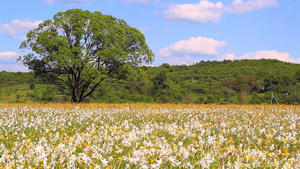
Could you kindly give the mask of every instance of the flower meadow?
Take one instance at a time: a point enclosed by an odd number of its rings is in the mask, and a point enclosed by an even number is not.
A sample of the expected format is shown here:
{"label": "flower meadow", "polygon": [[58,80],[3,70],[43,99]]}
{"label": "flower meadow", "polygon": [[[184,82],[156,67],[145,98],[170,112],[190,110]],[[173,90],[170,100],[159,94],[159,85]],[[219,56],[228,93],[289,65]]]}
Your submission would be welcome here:
{"label": "flower meadow", "polygon": [[66,104],[0,104],[0,168],[106,168],[300,168],[300,106],[267,105],[251,106],[232,105],[220,106],[216,105],[150,104],[82,104],[78,105]]}

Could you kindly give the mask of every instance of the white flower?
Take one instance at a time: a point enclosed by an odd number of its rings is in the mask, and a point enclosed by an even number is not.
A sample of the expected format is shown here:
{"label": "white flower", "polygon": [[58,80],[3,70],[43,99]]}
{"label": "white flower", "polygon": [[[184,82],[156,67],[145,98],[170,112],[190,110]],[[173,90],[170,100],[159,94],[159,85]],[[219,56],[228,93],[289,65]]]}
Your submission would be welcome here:
{"label": "white flower", "polygon": [[35,147],[35,151],[38,153],[42,153],[42,152],[44,149],[44,147],[40,145],[39,145]]}
{"label": "white flower", "polygon": [[178,146],[182,146],[183,144],[183,142],[181,140],[179,143],[178,141]]}
{"label": "white flower", "polygon": [[216,161],[215,160],[208,152],[205,157],[201,159],[200,163],[203,168],[205,169],[209,169],[210,166],[212,162]]}
{"label": "white flower", "polygon": [[110,162],[105,159],[101,159],[101,164],[102,162],[103,166],[108,166],[106,165]]}

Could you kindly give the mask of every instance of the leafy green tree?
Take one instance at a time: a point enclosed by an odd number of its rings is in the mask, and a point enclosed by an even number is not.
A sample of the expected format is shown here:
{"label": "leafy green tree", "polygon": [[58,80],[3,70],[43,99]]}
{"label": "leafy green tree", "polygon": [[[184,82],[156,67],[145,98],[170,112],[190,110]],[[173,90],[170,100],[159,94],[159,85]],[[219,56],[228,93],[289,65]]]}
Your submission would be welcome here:
{"label": "leafy green tree", "polygon": [[[39,101],[41,99],[40,96],[40,89],[39,89],[36,87],[33,89],[32,98],[34,101]],[[31,94],[27,95],[30,96],[31,96]]]}
{"label": "leafy green tree", "polygon": [[300,70],[299,70],[295,73],[294,77],[299,83],[300,81]]}
{"label": "leafy green tree", "polygon": [[33,92],[29,91],[26,93],[26,96],[30,99],[34,96]]}
{"label": "leafy green tree", "polygon": [[30,82],[30,90],[33,90],[35,87],[35,83],[34,82]]}
{"label": "leafy green tree", "polygon": [[212,95],[208,95],[205,101],[205,104],[209,104],[214,103],[214,97]]}
{"label": "leafy green tree", "polygon": [[268,91],[276,91],[278,87],[278,86],[280,83],[280,78],[278,76],[274,75],[271,75],[267,76],[264,80],[264,85]]}
{"label": "leafy green tree", "polygon": [[21,97],[19,93],[16,94],[16,99],[19,100],[20,100]]}
{"label": "leafy green tree", "polygon": [[257,92],[253,92],[251,95],[251,98],[249,102],[251,104],[261,104],[262,102],[262,100],[259,96]]}
{"label": "leafy green tree", "polygon": [[205,103],[205,97],[204,96],[200,96],[196,102],[196,103],[203,104]]}
{"label": "leafy green tree", "polygon": [[167,71],[162,69],[163,70],[161,70],[156,74],[152,80],[153,84],[152,93],[153,96],[166,95],[167,93],[167,91],[166,91],[169,87],[169,85],[167,83]]}
{"label": "leafy green tree", "polygon": [[180,102],[181,100],[182,102],[183,96],[181,93],[175,93],[173,97],[174,97],[175,100]]}
{"label": "leafy green tree", "polygon": [[133,69],[130,74],[128,78],[128,80],[125,84],[125,89],[129,90],[130,92],[130,94],[135,93],[143,94],[146,95],[148,94],[148,90],[147,89],[149,84],[148,83],[148,77],[143,69],[139,68],[135,69]]}
{"label": "leafy green tree", "polygon": [[298,103],[299,105],[300,101],[300,97],[299,94],[293,93],[292,93],[290,97],[291,100],[293,104],[297,104]]}
{"label": "leafy green tree", "polygon": [[167,63],[163,63],[160,67],[161,67],[169,69],[170,67],[171,66]]}
{"label": "leafy green tree", "polygon": [[0,102],[2,98],[2,86],[0,84]]}
{"label": "leafy green tree", "polygon": [[28,48],[34,52],[18,58],[19,60],[37,75],[60,81],[68,86],[72,92],[72,97],[71,101],[74,103],[79,103],[92,94],[99,86],[103,81],[115,81],[125,78],[128,73],[128,67],[135,67],[144,63],[152,63],[154,55],[146,43],[144,35],[136,29],[131,27],[123,20],[97,12],[92,13],[88,11],[84,11],[79,9],[72,9],[65,12],[59,12],[51,20],[47,20],[40,24],[38,28],[30,31],[27,35],[27,39],[19,47],[23,49]]}

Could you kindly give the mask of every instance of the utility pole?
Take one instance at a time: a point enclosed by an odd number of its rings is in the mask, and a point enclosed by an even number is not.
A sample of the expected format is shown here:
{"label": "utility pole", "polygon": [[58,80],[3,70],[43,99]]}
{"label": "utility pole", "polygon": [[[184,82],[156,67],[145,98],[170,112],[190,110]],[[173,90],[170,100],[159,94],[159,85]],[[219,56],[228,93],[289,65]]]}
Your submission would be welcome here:
{"label": "utility pole", "polygon": [[272,92],[271,97],[271,104],[273,104],[273,98],[277,103],[278,105],[279,103],[273,94],[273,90]]}

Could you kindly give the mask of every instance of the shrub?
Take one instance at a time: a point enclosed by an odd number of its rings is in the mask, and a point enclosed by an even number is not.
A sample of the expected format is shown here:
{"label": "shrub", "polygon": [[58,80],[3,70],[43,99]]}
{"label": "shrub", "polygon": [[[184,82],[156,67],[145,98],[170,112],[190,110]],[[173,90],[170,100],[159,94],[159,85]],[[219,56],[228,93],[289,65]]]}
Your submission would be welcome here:
{"label": "shrub", "polygon": [[205,97],[204,96],[200,96],[197,101],[197,103],[202,104],[206,103],[205,102]]}
{"label": "shrub", "polygon": [[45,101],[53,101],[54,99],[55,94],[54,93],[52,89],[51,88],[47,88],[44,92],[43,90],[42,97],[41,99]]}

